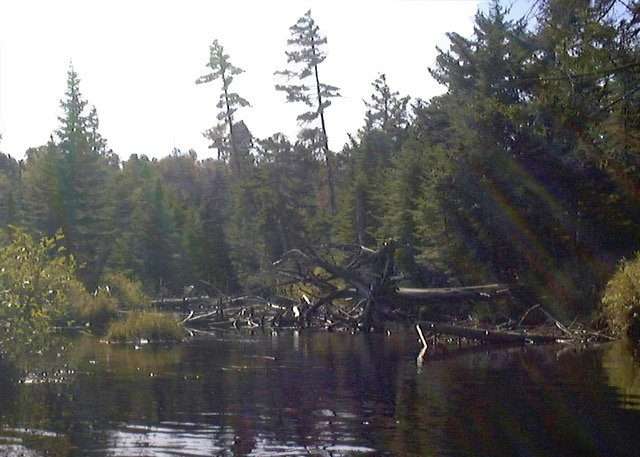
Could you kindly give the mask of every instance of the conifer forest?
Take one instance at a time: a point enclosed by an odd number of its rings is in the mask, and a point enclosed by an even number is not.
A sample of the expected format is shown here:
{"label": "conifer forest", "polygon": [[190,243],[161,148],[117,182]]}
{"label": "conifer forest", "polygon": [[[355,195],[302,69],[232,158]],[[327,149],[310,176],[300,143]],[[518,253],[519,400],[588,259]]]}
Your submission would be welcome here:
{"label": "conifer forest", "polygon": [[437,55],[421,76],[442,90],[429,99],[398,90],[393,67],[360,85],[368,88],[358,128],[337,148],[339,100],[351,96],[336,72],[327,71],[333,39],[313,11],[303,8],[282,42],[281,64],[264,76],[282,105],[297,111],[296,135],[285,122],[268,136],[257,136],[256,117],[246,117],[256,103],[237,83],[253,71],[251,59],[238,59],[223,33],[202,44],[202,66],[189,83],[211,101],[205,151],[175,149],[168,155],[115,150],[104,132],[81,65],[69,64],[56,122],[47,141],[31,144],[26,151],[8,151],[0,135],[0,456],[82,456],[306,455],[457,456],[638,455],[640,380],[640,0],[532,0],[515,12],[505,1],[492,0],[479,5],[468,33],[449,32],[437,43],[406,43],[407,59],[429,46]]}
{"label": "conifer forest", "polygon": [[593,312],[620,259],[632,257],[640,242],[640,180],[638,176],[640,135],[639,8],[633,1],[559,2],[536,2],[528,19],[512,20],[500,3],[477,15],[471,36],[451,33],[428,74],[446,88],[446,93],[425,101],[393,90],[393,75],[380,74],[371,84],[365,119],[341,150],[330,151],[325,119],[332,115],[331,100],[341,95],[335,81],[322,80],[325,37],[309,11],[292,26],[286,54],[289,65],[274,76],[274,89],[283,93],[283,102],[299,106],[300,133],[293,139],[276,132],[268,138],[254,138],[242,115],[252,102],[235,92],[234,79],[251,70],[251,62],[235,62],[219,40],[211,43],[207,66],[195,83],[212,85],[221,95],[210,116],[219,122],[205,133],[218,158],[199,160],[197,152],[177,150],[160,160],[111,150],[100,130],[98,112],[83,95],[81,78],[74,67],[68,69],[66,92],[62,95],[59,123],[47,144],[33,145],[20,161],[6,154],[0,155],[0,228],[19,227],[36,236],[52,236],[61,231],[65,249],[76,258],[80,280],[92,290],[108,272],[120,272],[141,281],[149,294],[176,294],[202,279],[228,295],[261,287],[261,273],[288,250],[324,244],[358,244],[374,248],[390,238],[398,241],[397,265],[409,284],[422,287],[498,282],[523,285],[531,302],[541,302],[565,317]]}

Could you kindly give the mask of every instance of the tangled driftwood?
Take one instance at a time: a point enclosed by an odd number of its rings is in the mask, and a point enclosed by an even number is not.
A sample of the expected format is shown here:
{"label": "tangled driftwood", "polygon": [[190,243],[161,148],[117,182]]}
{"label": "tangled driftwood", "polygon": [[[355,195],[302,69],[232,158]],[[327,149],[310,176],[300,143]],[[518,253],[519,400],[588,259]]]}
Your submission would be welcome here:
{"label": "tangled driftwood", "polygon": [[219,296],[214,298],[207,296],[159,300],[154,303],[159,307],[172,307],[181,309],[186,315],[183,322],[190,327],[255,327],[262,326],[285,327],[322,327],[330,329],[340,328],[367,331],[381,327],[389,321],[414,321],[417,317],[417,305],[475,300],[490,300],[509,294],[509,288],[500,284],[464,287],[429,288],[423,289],[398,287],[403,278],[396,268],[394,258],[396,244],[388,241],[378,250],[352,245],[331,245],[313,249],[295,249],[287,252],[274,264],[270,274],[272,286],[268,296],[249,295],[234,297]]}
{"label": "tangled driftwood", "polygon": [[[574,325],[564,326],[538,305],[527,310],[519,321],[512,321],[497,328],[470,321],[425,322],[420,320],[419,309],[424,305],[462,303],[510,298],[510,288],[503,284],[489,284],[476,286],[432,288],[413,288],[399,287],[403,277],[396,268],[395,259],[396,244],[388,241],[378,251],[356,245],[329,245],[318,248],[296,249],[286,252],[269,273],[271,287],[265,288],[270,294],[228,297],[221,295],[166,299],[155,302],[156,306],[177,308],[184,313],[183,324],[197,332],[234,328],[297,328],[310,327],[334,330],[369,331],[386,327],[391,321],[415,324],[423,346],[421,357],[431,348],[440,346],[453,338],[459,343],[470,344],[484,343],[501,344],[551,343],[560,341],[576,343],[602,339],[607,337]],[[537,329],[529,328],[524,322],[531,313],[542,313],[547,325]]]}

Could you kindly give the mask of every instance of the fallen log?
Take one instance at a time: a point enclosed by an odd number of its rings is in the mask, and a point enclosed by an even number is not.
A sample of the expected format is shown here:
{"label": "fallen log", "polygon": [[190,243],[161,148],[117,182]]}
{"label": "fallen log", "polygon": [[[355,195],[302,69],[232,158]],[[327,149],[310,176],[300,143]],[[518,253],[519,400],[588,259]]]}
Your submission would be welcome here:
{"label": "fallen log", "polygon": [[275,274],[289,279],[294,278],[305,288],[314,291],[309,293],[314,299],[307,303],[301,303],[302,315],[299,323],[309,326],[323,309],[325,316],[339,317],[346,320],[349,326],[355,326],[365,331],[384,327],[384,322],[391,320],[407,321],[417,319],[418,306],[454,302],[492,300],[509,295],[509,286],[502,284],[490,284],[467,287],[420,288],[398,287],[404,277],[395,265],[395,252],[398,246],[394,241],[386,241],[377,251],[360,246],[342,245],[331,245],[304,249],[293,249],[283,254],[282,258],[273,264]]}
{"label": "fallen log", "polygon": [[476,340],[484,342],[500,344],[546,344],[559,342],[567,339],[556,336],[504,331],[493,330],[438,323],[425,321],[420,321],[417,325],[435,334],[446,335]]}
{"label": "fallen log", "polygon": [[[316,248],[294,249],[285,252],[280,260],[273,264],[274,269],[264,273],[274,278],[283,277],[289,282],[277,282],[270,288],[265,288],[266,296],[247,295],[237,296],[163,298],[152,303],[159,307],[178,307],[185,315],[184,324],[204,327],[218,325],[225,321],[252,326],[259,321],[261,326],[338,327],[368,331],[383,329],[388,321],[415,322],[418,318],[420,306],[448,302],[491,300],[509,294],[509,287],[503,284],[490,284],[467,287],[419,288],[398,287],[404,276],[395,266],[395,252],[398,246],[394,241],[387,241],[377,250],[355,245],[324,245]],[[281,284],[296,284],[289,296]]]}
{"label": "fallen log", "polygon": [[208,302],[212,300],[212,298],[208,296],[199,296],[195,297],[179,297],[163,298],[151,301],[151,305],[156,306],[164,306],[162,305],[171,306],[180,306],[180,305],[197,303]]}
{"label": "fallen log", "polygon": [[395,290],[395,295],[401,298],[418,301],[441,302],[448,301],[471,300],[491,300],[498,296],[509,294],[509,287],[504,284],[488,284],[479,286],[459,287],[433,288],[410,288],[400,287]]}

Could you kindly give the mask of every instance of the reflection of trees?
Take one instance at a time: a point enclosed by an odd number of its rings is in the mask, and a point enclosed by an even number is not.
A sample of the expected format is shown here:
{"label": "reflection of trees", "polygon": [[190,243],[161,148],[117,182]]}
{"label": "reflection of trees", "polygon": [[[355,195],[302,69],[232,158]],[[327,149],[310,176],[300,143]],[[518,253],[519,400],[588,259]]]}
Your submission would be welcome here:
{"label": "reflection of trees", "polygon": [[604,351],[603,362],[609,384],[617,389],[621,394],[624,408],[640,409],[640,361],[635,357],[633,352],[634,348],[627,342],[618,342],[611,345]]}
{"label": "reflection of trees", "polygon": [[[62,433],[76,449],[106,450],[116,442],[129,442],[132,436],[149,446],[167,436],[155,429],[168,421],[178,434],[183,424],[197,424],[197,433],[209,435],[213,448],[228,449],[236,455],[246,455],[261,448],[283,450],[296,448],[302,453],[320,446],[362,443],[362,415],[376,415],[377,398],[370,393],[379,390],[377,376],[371,377],[373,359],[363,338],[320,334],[301,337],[300,351],[295,349],[292,335],[280,336],[272,340],[212,341],[181,346],[163,347],[145,346],[136,351],[130,346],[100,344],[92,339],[77,340],[62,359],[64,366],[74,367],[73,381],[60,383],[10,384],[16,388],[16,400],[8,407],[7,420],[13,427],[28,426]],[[126,429],[127,424],[149,428],[130,434]]]}
{"label": "reflection of trees", "polygon": [[18,382],[20,379],[20,375],[15,366],[6,360],[1,358],[0,359],[0,417],[4,417],[15,408],[15,401],[17,396]]}
{"label": "reflection of trees", "polygon": [[146,346],[135,351],[131,346],[105,345],[89,339],[74,342],[63,357],[49,363],[72,367],[74,373],[68,382],[16,384],[20,372],[0,368],[0,413],[6,426],[29,427],[61,433],[54,456],[73,456],[72,448],[105,456],[113,446],[139,445],[158,450],[169,444],[186,449],[226,450],[231,455],[292,452],[302,454],[330,446],[358,445],[405,456],[430,455],[622,455],[638,448],[627,444],[640,424],[637,413],[618,408],[621,399],[625,401],[638,395],[638,368],[618,345],[607,348],[602,359],[598,351],[556,353],[554,348],[516,348],[492,351],[468,351],[437,359],[427,359],[420,374],[416,373],[414,335],[337,335],[307,332],[296,338],[292,335],[196,342],[178,346]]}
{"label": "reflection of trees", "polygon": [[396,430],[386,436],[386,447],[401,455],[486,455],[497,456],[528,455],[532,456],[565,455],[595,456],[600,455],[634,455],[638,442],[630,448],[630,440],[636,440],[640,418],[617,408],[618,394],[607,387],[600,362],[601,354],[594,350],[555,356],[552,348],[537,348],[533,347],[472,353],[426,363],[421,375],[407,382],[398,392],[397,409],[401,422]]}
{"label": "reflection of trees", "polygon": [[[0,360],[0,438],[5,437],[18,440],[29,447],[47,450],[47,455],[55,457],[68,455],[70,448],[70,441],[63,435],[49,434],[44,431],[53,429],[52,411],[59,407],[60,401],[46,403],[44,399],[58,399],[62,397],[65,383],[73,379],[74,369],[65,357],[67,339],[55,334],[49,334],[36,343],[24,345],[5,345],[3,354]],[[14,454],[8,451],[10,455],[32,455],[25,449],[20,447]],[[4,450],[0,446],[0,453]]]}

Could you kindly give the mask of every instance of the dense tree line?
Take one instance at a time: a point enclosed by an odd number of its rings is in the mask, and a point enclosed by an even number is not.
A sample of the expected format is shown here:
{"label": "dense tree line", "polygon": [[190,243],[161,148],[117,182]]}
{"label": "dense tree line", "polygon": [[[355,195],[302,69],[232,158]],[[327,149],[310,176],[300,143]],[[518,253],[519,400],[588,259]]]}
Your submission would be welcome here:
{"label": "dense tree line", "polygon": [[220,84],[219,124],[204,133],[218,152],[217,159],[199,160],[195,151],[178,151],[160,160],[136,155],[121,161],[100,134],[97,113],[81,95],[78,75],[70,68],[60,124],[48,143],[28,150],[22,162],[0,154],[0,226],[17,225],[48,235],[62,229],[66,248],[77,258],[83,280],[91,287],[108,271],[121,271],[141,280],[151,292],[177,291],[187,284],[202,283],[225,294],[262,285],[259,273],[289,249],[330,242],[376,245],[391,237],[400,242],[397,261],[408,282],[418,285],[499,281],[527,286],[522,298],[545,302],[566,315],[590,310],[619,258],[632,254],[640,245],[640,51],[640,2],[611,0],[536,1],[526,18],[514,21],[498,2],[476,16],[473,35],[449,34],[449,49],[441,49],[430,73],[447,91],[425,102],[396,93],[383,73],[372,84],[363,126],[339,152],[329,150],[325,116],[331,116],[330,99],[339,95],[338,88],[322,82],[319,71],[326,57],[322,48],[326,41],[309,12],[292,26],[287,58],[293,68],[279,73],[286,81],[275,86],[292,102],[302,102],[310,109],[299,116],[302,128],[296,140],[277,133],[266,139],[253,138],[239,111],[250,103],[232,89],[233,78],[241,74],[217,40],[210,46],[209,73],[196,82]]}

